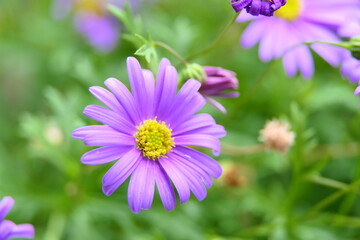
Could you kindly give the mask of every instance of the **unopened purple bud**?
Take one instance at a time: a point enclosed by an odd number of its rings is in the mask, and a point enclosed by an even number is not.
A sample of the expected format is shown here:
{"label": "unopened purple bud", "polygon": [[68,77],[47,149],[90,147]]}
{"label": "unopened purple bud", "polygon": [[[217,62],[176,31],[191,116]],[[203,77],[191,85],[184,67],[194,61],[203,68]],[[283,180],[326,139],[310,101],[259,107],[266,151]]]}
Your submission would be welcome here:
{"label": "unopened purple bud", "polygon": [[205,98],[208,102],[222,112],[226,113],[225,108],[219,103],[212,99],[213,97],[218,98],[234,98],[239,96],[239,93],[235,91],[230,91],[238,89],[238,80],[235,73],[231,71],[219,67],[205,66],[203,68],[206,76],[202,83],[201,87],[199,91]]}
{"label": "unopened purple bud", "polygon": [[237,12],[242,11],[240,10],[246,9],[246,11],[252,15],[256,16],[260,15],[267,16],[273,16],[274,12],[284,5],[286,4],[286,0],[231,0],[231,2],[233,9]]}

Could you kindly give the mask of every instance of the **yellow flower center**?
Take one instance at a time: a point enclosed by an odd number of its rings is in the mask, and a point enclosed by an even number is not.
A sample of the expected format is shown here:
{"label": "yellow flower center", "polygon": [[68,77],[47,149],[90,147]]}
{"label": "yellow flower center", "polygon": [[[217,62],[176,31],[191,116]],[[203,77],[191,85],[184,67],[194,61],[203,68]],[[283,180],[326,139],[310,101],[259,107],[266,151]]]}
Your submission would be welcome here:
{"label": "yellow flower center", "polygon": [[103,3],[100,3],[103,1],[97,0],[77,0],[75,3],[75,8],[78,10],[86,11],[87,12],[91,12],[96,14],[101,15],[104,13],[104,9],[101,7]]}
{"label": "yellow flower center", "polygon": [[302,0],[288,0],[286,4],[275,12],[275,16],[284,19],[288,21],[293,21],[297,19],[301,13],[302,9]]}
{"label": "yellow flower center", "polygon": [[174,138],[172,138],[172,130],[163,122],[159,122],[155,119],[150,119],[144,121],[141,125],[137,127],[137,131],[134,136],[136,140],[137,145],[135,146],[142,152],[143,156],[149,159],[156,160],[159,158],[164,156],[171,151],[171,149],[175,146],[174,142]]}

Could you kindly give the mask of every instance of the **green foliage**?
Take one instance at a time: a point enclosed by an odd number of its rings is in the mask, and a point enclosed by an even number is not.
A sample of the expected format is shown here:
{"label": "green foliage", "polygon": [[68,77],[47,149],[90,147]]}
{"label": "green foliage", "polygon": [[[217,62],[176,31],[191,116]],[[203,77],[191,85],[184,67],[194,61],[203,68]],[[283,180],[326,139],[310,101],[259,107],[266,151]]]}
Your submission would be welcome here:
{"label": "green foliage", "polygon": [[[259,61],[256,49],[244,50],[238,44],[244,24],[234,24],[215,48],[190,62],[186,58],[209,46],[234,15],[227,1],[170,1],[144,2],[135,15],[127,5],[123,10],[110,5],[108,9],[122,24],[122,40],[113,52],[106,54],[93,50],[74,29],[71,14],[59,22],[51,17],[49,1],[0,1],[0,197],[11,194],[17,202],[8,218],[17,222],[29,222],[35,224],[37,239],[56,240],[102,239],[157,240],[173,239],[178,240],[355,240],[360,238],[360,202],[359,198],[360,184],[360,116],[359,99],[352,94],[355,87],[341,78],[338,69],[333,69],[316,57],[316,75],[310,82],[298,77],[290,79],[286,76],[279,61],[264,63]],[[140,56],[146,67],[154,71],[160,58],[168,57],[180,73],[190,64],[198,63],[217,66],[235,71],[239,80],[241,98],[218,100],[229,110],[226,116],[207,106],[201,111],[209,113],[227,129],[228,135],[222,140],[224,152],[216,159],[222,164],[230,164],[232,169],[239,170],[235,175],[226,175],[215,182],[204,201],[198,202],[194,198],[170,212],[165,211],[157,195],[151,210],[135,215],[127,208],[127,182],[109,198],[101,192],[101,178],[112,165],[86,166],[80,163],[80,156],[91,149],[71,137],[71,131],[77,127],[97,123],[81,114],[87,104],[99,104],[87,90],[92,85],[102,86],[107,77],[116,77],[127,84],[125,61],[129,55]],[[259,133],[267,120],[278,118],[288,121],[296,136],[294,145],[285,154],[264,148],[259,141]],[[229,184],[229,177],[236,177],[237,184]]]}

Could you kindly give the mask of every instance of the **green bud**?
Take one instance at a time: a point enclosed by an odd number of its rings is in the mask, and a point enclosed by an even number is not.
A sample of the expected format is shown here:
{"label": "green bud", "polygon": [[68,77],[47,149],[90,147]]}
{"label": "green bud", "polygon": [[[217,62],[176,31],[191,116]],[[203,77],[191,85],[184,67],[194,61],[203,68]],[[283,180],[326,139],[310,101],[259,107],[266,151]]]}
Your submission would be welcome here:
{"label": "green bud", "polygon": [[189,79],[193,79],[197,80],[201,82],[205,79],[206,75],[202,66],[198,64],[194,63],[190,64],[187,64],[186,68],[181,72],[181,79],[183,79],[185,81]]}
{"label": "green bud", "polygon": [[351,38],[350,41],[350,47],[349,51],[350,50],[353,57],[359,60],[360,60],[360,36],[356,36],[358,37]]}

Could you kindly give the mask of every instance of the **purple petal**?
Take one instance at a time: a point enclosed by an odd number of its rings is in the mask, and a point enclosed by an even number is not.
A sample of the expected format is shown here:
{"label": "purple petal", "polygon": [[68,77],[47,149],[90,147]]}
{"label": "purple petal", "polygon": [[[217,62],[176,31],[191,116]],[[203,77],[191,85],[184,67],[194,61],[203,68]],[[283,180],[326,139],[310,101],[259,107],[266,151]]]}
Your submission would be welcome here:
{"label": "purple petal", "polygon": [[205,101],[201,94],[198,91],[201,85],[198,81],[191,79],[185,83],[176,96],[173,103],[169,113],[165,120],[166,122],[170,123],[170,127],[174,129],[178,126],[177,125],[188,119],[205,105]]}
{"label": "purple petal", "polygon": [[110,78],[105,81],[105,85],[112,91],[119,102],[125,110],[127,113],[129,119],[131,119],[134,124],[137,125],[141,122],[140,119],[138,110],[135,105],[135,101],[133,97],[129,91],[123,83],[118,80],[114,78]]}
{"label": "purple petal", "polygon": [[144,69],[143,72],[142,70],[144,76],[146,88],[147,96],[146,106],[144,114],[144,119],[149,119],[153,117],[154,115],[154,107],[155,82],[153,73],[149,70]]}
{"label": "purple petal", "polygon": [[116,130],[125,134],[132,135],[135,133],[136,129],[133,124],[132,124],[122,117],[117,113],[100,106],[94,105],[89,105],[84,109],[83,114],[93,119],[106,125],[108,125]]}
{"label": "purple petal", "polygon": [[179,146],[177,146],[173,149],[174,153],[175,153],[181,156],[185,159],[196,164],[207,172],[213,177],[215,178],[219,178],[220,177],[222,173],[222,169],[219,163],[207,155],[200,152],[187,147]]}
{"label": "purple petal", "polygon": [[14,202],[13,198],[9,197],[4,197],[0,202],[0,223],[3,220],[10,211],[12,208],[14,204]]}
{"label": "purple petal", "polygon": [[21,225],[17,225],[12,228],[12,231],[9,237],[12,238],[34,238],[35,236],[35,232],[34,227],[30,224],[19,224]]}
{"label": "purple petal", "polygon": [[4,220],[0,222],[0,238],[1,240],[5,240],[9,238],[10,235],[12,230],[12,229],[17,225],[12,222],[7,220]]}
{"label": "purple petal", "polygon": [[[139,63],[136,58],[130,56],[127,60],[127,68],[129,79],[130,84],[135,101],[140,113],[143,113],[147,111],[147,107],[148,100],[145,82],[141,67]],[[146,120],[142,115],[141,120]]]}
{"label": "purple petal", "polygon": [[175,208],[176,206],[176,198],[174,190],[172,185],[168,176],[164,170],[160,165],[158,161],[154,168],[155,173],[154,171],[156,185],[161,199],[165,209],[169,211]]}
{"label": "purple petal", "polygon": [[142,158],[140,155],[140,151],[137,149],[133,148],[132,150],[127,153],[119,160],[114,164],[104,176],[102,181],[103,185],[103,190],[104,194],[108,195],[108,196],[112,194],[131,174],[136,168],[140,162]]}
{"label": "purple petal", "polygon": [[178,75],[176,69],[171,65],[167,59],[162,59],[158,72],[155,89],[155,104],[156,108],[155,113],[160,118],[165,115],[168,111],[170,105],[173,100],[174,96],[176,92],[178,81]]}
{"label": "purple petal", "polygon": [[189,185],[190,189],[198,200],[201,201],[205,198],[207,193],[204,185],[202,181],[202,179],[198,178],[196,171],[185,165],[181,164],[182,163],[178,160],[178,156],[174,154],[170,153],[169,152],[168,156],[171,160],[173,165],[175,166],[177,170],[182,172],[182,173]]}
{"label": "purple petal", "polygon": [[134,213],[139,213],[142,208],[146,210],[150,208],[152,204],[154,193],[155,180],[154,177],[154,167],[156,163],[152,160],[147,159],[143,158],[137,167],[134,171],[131,177],[128,190],[128,200],[130,208]]}
{"label": "purple petal", "polygon": [[82,140],[86,137],[85,136],[89,134],[104,133],[104,132],[111,133],[115,131],[114,129],[106,125],[93,125],[89,126],[86,126],[75,129],[72,134],[72,137],[78,139]]}
{"label": "purple petal", "polygon": [[179,196],[180,202],[180,203],[184,203],[189,200],[190,196],[190,188],[182,172],[177,169],[171,161],[173,160],[169,158],[159,158],[159,162],[166,173],[174,184],[177,190]]}
{"label": "purple petal", "polygon": [[99,100],[106,106],[113,111],[118,113],[123,116],[125,115],[125,112],[123,108],[114,95],[109,91],[101,87],[95,86],[89,88],[89,91]]}
{"label": "purple petal", "polygon": [[135,138],[131,136],[115,131],[112,132],[102,132],[90,134],[86,135],[84,139],[84,143],[89,146],[134,146],[136,145]]}
{"label": "purple petal", "polygon": [[210,135],[204,134],[191,134],[189,135],[183,135],[177,136],[174,138],[175,144],[177,147],[178,145],[185,146],[195,146],[204,147],[208,148],[213,149],[213,154],[217,156],[220,154],[220,142],[218,138]]}
{"label": "purple petal", "polygon": [[173,131],[173,136],[174,136],[190,131],[194,129],[212,125],[216,124],[214,119],[213,118],[210,114],[203,113],[193,116],[192,118],[185,122],[180,125],[175,129]]}
{"label": "purple petal", "polygon": [[207,102],[208,103],[217,109],[224,114],[228,113],[227,112],[224,106],[217,101],[212,98],[208,97],[205,98]]}
{"label": "purple petal", "polygon": [[133,148],[132,146],[115,146],[111,147],[103,147],[92,150],[84,154],[81,158],[81,162],[84,164],[91,165],[95,165],[107,163],[121,158],[123,156]]}

